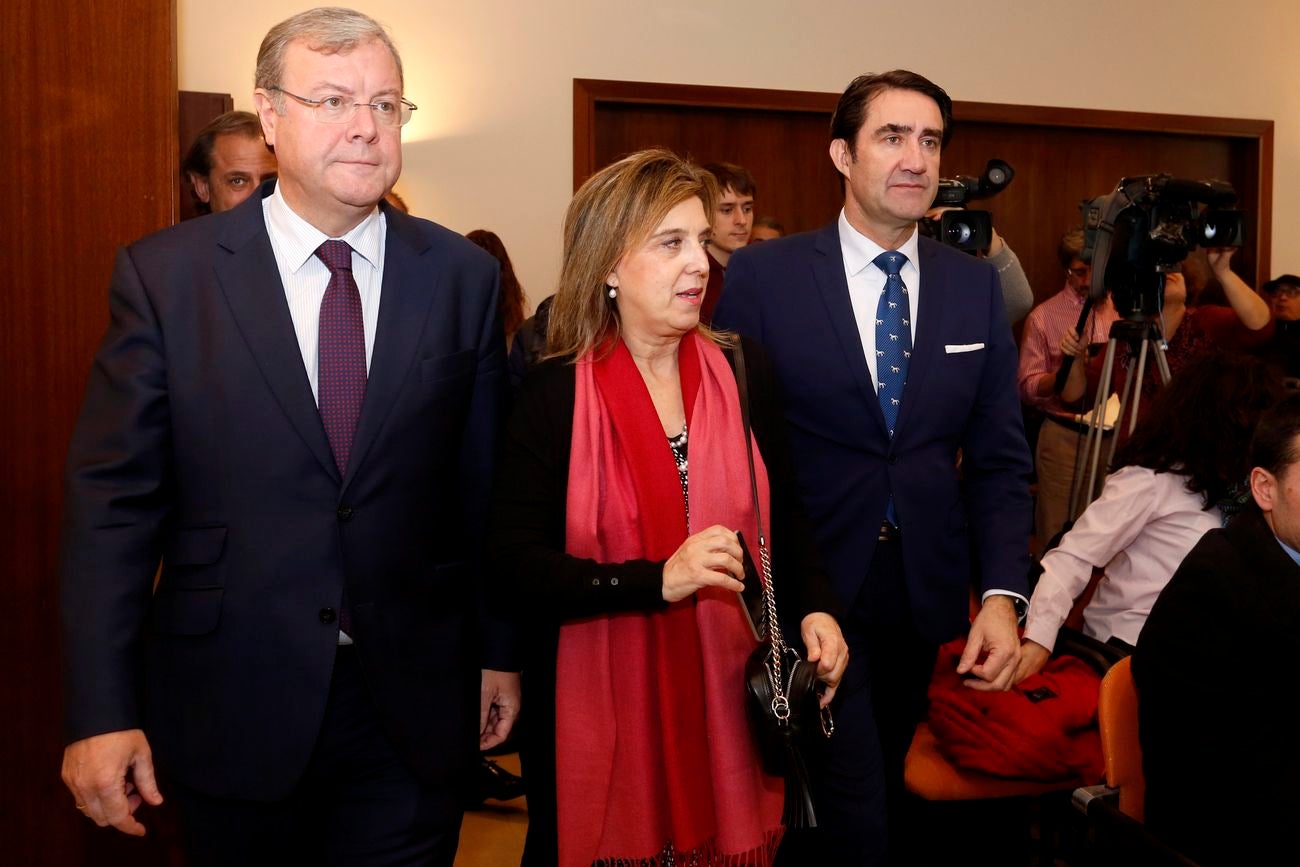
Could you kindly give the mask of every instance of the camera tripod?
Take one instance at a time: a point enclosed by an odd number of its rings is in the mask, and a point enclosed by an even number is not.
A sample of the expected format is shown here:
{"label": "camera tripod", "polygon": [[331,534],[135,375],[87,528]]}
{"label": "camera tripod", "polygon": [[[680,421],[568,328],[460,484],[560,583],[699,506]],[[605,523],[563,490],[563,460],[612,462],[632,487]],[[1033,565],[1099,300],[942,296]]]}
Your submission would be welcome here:
{"label": "camera tripod", "polygon": [[[1126,413],[1128,419],[1125,434],[1131,433],[1139,417],[1142,383],[1145,377],[1148,356],[1153,356],[1163,385],[1169,383],[1170,373],[1165,353],[1166,347],[1160,320],[1155,316],[1144,316],[1138,319],[1120,319],[1112,324],[1105,352],[1096,398],[1082,449],[1076,462],[1075,480],[1072,487],[1068,522],[1073,522],[1090,501],[1097,484],[1100,458],[1105,432],[1105,411],[1109,398],[1117,346],[1121,343],[1128,347],[1129,358],[1137,360],[1136,366],[1130,364],[1123,384],[1115,427],[1117,431],[1125,425]],[[1105,465],[1108,471],[1113,461],[1119,437],[1118,433],[1111,438]],[[1087,468],[1086,485],[1078,485],[1080,469]]]}

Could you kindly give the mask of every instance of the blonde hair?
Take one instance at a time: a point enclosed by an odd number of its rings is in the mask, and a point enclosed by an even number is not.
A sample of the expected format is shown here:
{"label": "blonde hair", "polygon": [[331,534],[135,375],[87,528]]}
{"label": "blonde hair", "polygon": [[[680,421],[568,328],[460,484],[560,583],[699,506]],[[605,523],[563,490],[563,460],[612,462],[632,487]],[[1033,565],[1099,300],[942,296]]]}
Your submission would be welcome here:
{"label": "blonde hair", "polygon": [[404,89],[404,78],[401,60],[393,41],[383,26],[370,17],[351,9],[336,7],[319,7],[295,15],[276,25],[268,32],[260,46],[255,71],[255,87],[270,91],[277,113],[284,112],[284,95],[272,89],[279,87],[284,69],[284,56],[290,44],[302,40],[310,50],[328,54],[346,52],[373,40],[385,46],[392,56],[399,75],[399,81]]}
{"label": "blonde hair", "polygon": [[[564,357],[575,361],[622,332],[616,305],[608,301],[606,279],[628,252],[649,237],[673,208],[692,197],[700,199],[706,215],[712,215],[716,194],[714,178],[697,166],[665,149],[650,149],[634,153],[597,172],[583,184],[570,203],[564,223],[563,256],[559,281],[549,315],[547,357]],[[731,336],[716,333],[701,323],[698,333],[715,343],[731,344]]]}

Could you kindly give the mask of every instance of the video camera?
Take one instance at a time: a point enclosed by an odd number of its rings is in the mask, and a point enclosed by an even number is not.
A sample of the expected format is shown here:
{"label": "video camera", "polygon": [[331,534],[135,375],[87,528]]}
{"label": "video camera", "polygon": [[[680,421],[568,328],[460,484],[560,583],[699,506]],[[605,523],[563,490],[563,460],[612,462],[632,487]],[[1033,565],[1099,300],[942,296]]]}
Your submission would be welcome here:
{"label": "video camera", "polygon": [[1112,193],[1081,203],[1084,218],[1085,246],[1080,258],[1093,266],[1089,297],[1095,302],[1110,292],[1118,314],[1127,319],[1151,319],[1163,308],[1164,274],[1174,270],[1195,247],[1232,247],[1242,245],[1243,213],[1231,208],[1237,197],[1232,185],[1218,180],[1194,181],[1161,174],[1123,178]]}
{"label": "video camera", "polygon": [[992,239],[992,216],[986,210],[969,210],[962,208],[968,201],[991,197],[1006,187],[1014,177],[1014,170],[1007,162],[997,159],[990,159],[981,177],[959,175],[951,179],[941,178],[932,207],[953,207],[962,209],[943,212],[938,219],[923,218],[920,223],[922,233],[952,247],[974,253],[990,246]]}

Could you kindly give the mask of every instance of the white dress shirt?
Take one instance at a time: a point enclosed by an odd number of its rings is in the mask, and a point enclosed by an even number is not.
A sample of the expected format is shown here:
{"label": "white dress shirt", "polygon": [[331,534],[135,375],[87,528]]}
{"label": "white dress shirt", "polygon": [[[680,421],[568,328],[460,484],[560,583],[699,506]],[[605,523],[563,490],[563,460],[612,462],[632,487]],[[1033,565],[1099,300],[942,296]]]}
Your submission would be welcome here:
{"label": "white dress shirt", "polygon": [[[874,381],[876,381],[876,314],[885,289],[886,273],[873,264],[874,258],[887,250],[854,229],[841,210],[838,226],[842,255],[852,308],[866,358]],[[914,229],[910,237],[897,250],[908,258],[900,273],[908,298],[910,310],[908,321],[914,347],[920,289],[920,275],[918,257],[918,231]]]}
{"label": "white dress shirt", "polygon": [[[308,223],[291,209],[283,197],[277,183],[274,193],[262,200],[264,218],[283,285],[301,354],[314,396],[319,404],[318,379],[319,309],[329,281],[329,268],[314,253],[329,237]],[[367,374],[370,366],[376,332],[381,293],[387,221],[377,205],[373,212],[352,230],[340,238],[352,247],[352,266],[361,301],[365,339]]]}
{"label": "white dress shirt", "polygon": [[[871,373],[873,386],[876,381],[876,316],[880,301],[884,293],[887,276],[883,270],[874,264],[874,259],[887,250],[856,230],[848,221],[842,209],[838,221],[838,231],[851,305],[867,363]],[[909,307],[908,325],[915,348],[921,287],[919,264],[919,229],[914,229],[911,235],[898,249],[908,260],[899,273],[906,288]],[[982,594],[981,603],[993,595],[1006,595],[1025,603],[1024,596],[1009,591],[993,589]],[[906,402],[908,394],[905,387],[902,399]]]}
{"label": "white dress shirt", "polygon": [[1090,504],[1061,542],[1041,559],[1044,570],[1031,599],[1024,635],[1050,650],[1075,600],[1087,586],[1095,566],[1104,568],[1104,575],[1083,614],[1085,634],[1104,642],[1112,636],[1134,646],[1153,604],[1181,562],[1205,533],[1222,525],[1222,514],[1216,506],[1206,511],[1204,497],[1186,490],[1187,476],[1171,472],[1159,473],[1143,467],[1127,466],[1109,475],[1099,499]]}

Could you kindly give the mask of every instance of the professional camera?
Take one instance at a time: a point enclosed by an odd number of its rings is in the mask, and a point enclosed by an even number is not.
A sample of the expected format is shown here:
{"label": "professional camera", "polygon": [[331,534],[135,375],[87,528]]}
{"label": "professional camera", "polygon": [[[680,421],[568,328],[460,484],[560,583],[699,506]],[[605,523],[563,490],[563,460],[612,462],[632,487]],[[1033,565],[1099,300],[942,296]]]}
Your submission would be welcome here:
{"label": "professional camera", "polygon": [[981,177],[959,175],[952,179],[940,178],[932,207],[960,208],[943,212],[938,219],[923,218],[920,222],[921,231],[926,235],[958,249],[973,252],[988,248],[992,240],[992,217],[988,211],[963,209],[964,205],[971,200],[991,197],[1006,187],[1014,176],[1014,170],[1007,162],[997,159],[990,159]]}
{"label": "professional camera", "polygon": [[1109,291],[1119,315],[1134,320],[1155,318],[1163,307],[1164,274],[1177,270],[1179,264],[1197,246],[1215,248],[1241,246],[1243,230],[1242,212],[1230,208],[1237,200],[1231,184],[1216,180],[1194,181],[1163,174],[1122,178],[1114,192],[1082,203],[1086,245],[1080,258],[1092,265],[1090,299],[1099,300]]}

